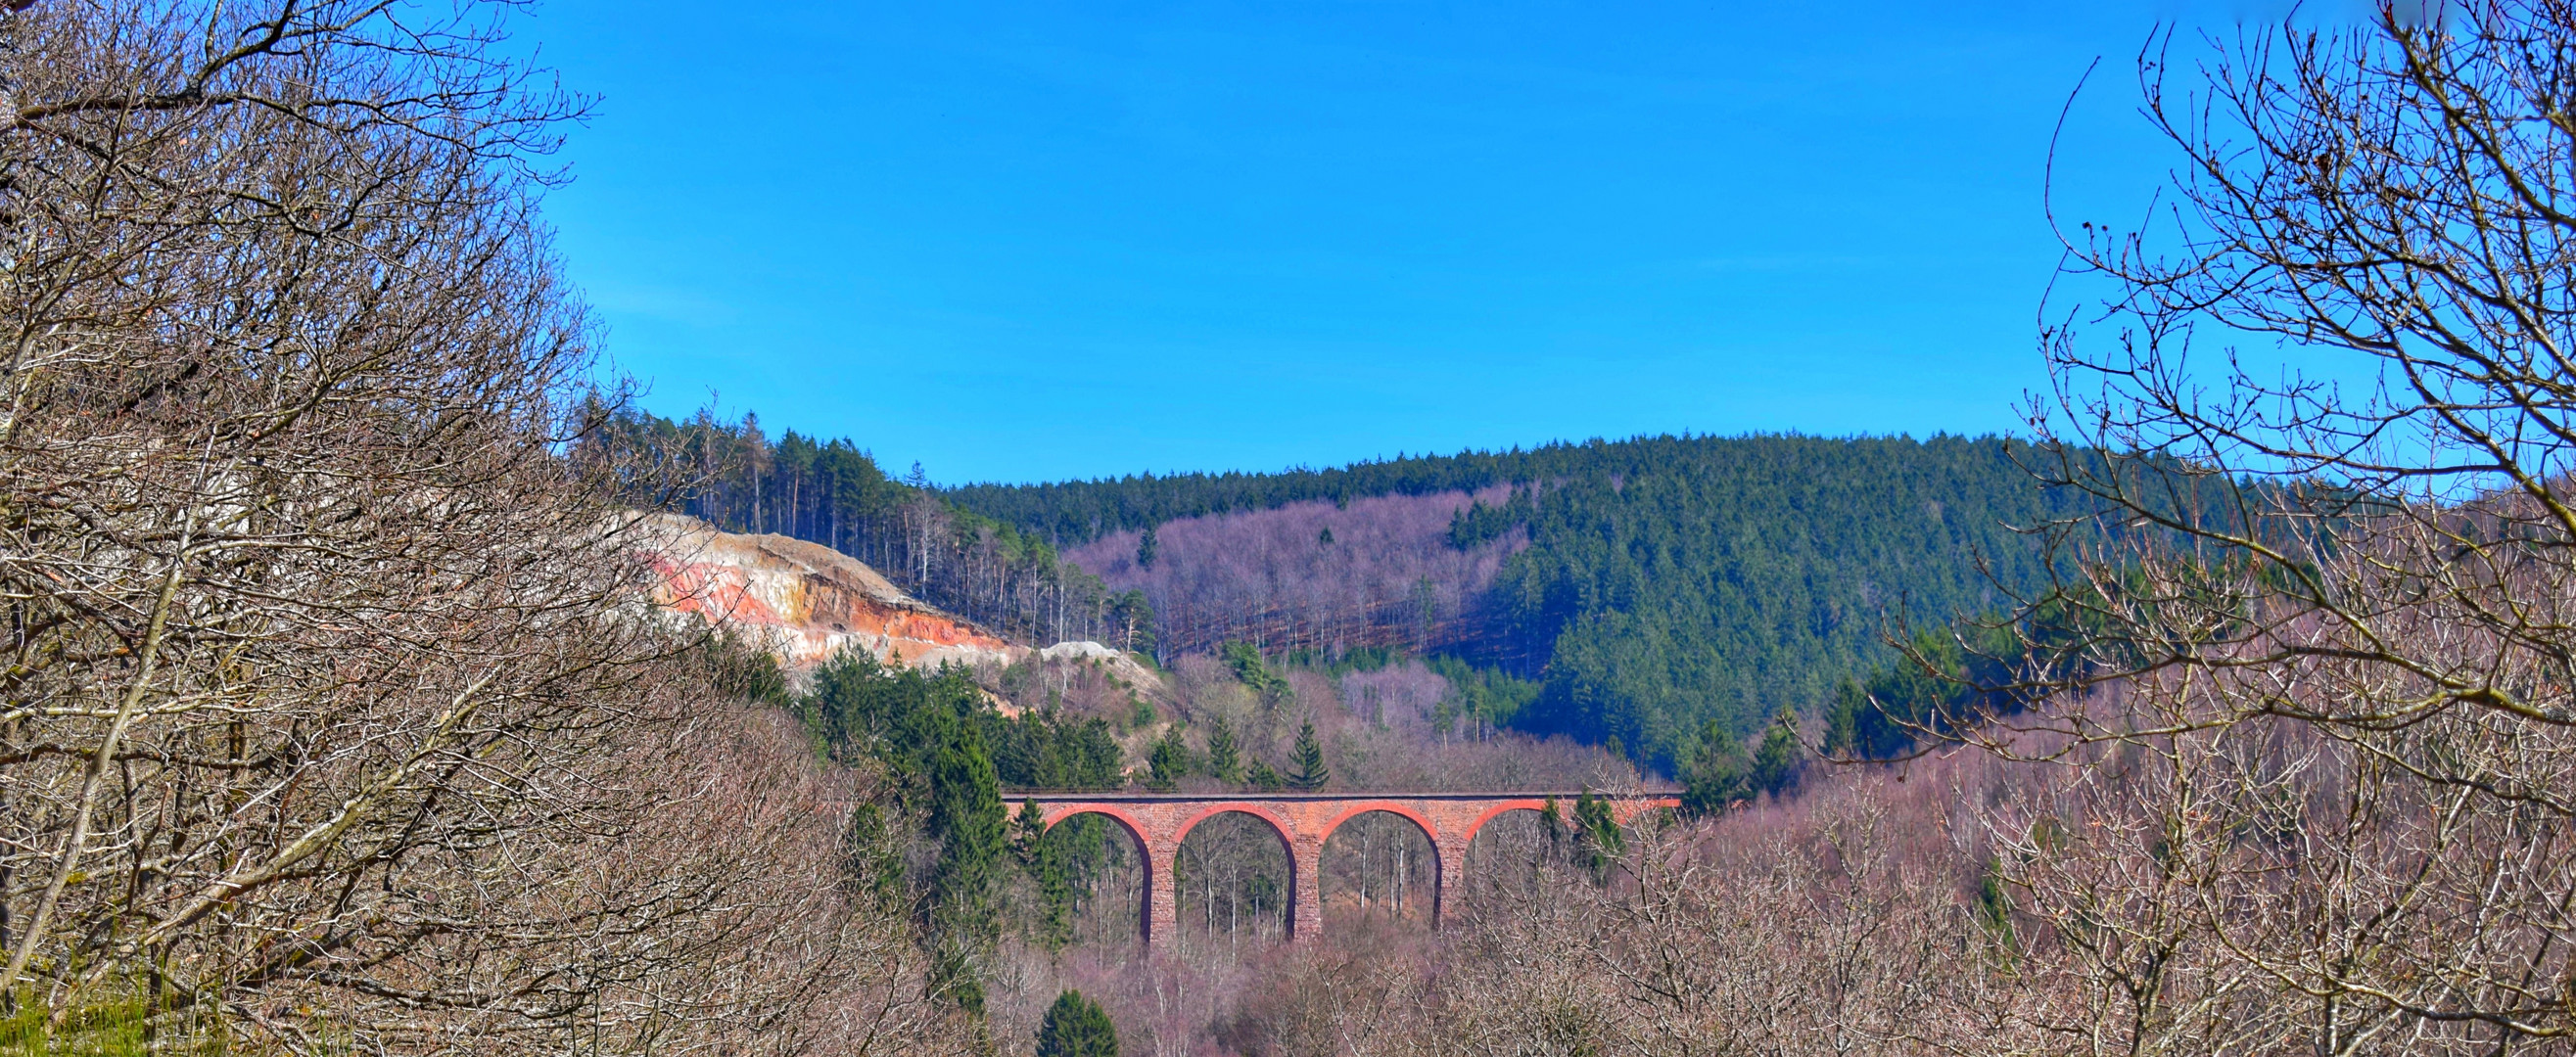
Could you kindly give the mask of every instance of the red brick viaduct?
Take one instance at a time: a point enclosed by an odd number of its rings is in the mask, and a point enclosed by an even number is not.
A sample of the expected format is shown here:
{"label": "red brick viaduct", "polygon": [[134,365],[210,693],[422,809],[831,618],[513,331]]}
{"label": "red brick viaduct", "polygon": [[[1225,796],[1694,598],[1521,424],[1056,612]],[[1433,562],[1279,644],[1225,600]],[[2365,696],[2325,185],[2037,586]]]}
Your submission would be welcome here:
{"label": "red brick viaduct", "polygon": [[[1135,838],[1143,852],[1147,907],[1142,919],[1143,938],[1149,946],[1167,943],[1177,927],[1178,907],[1173,868],[1183,840],[1196,824],[1228,811],[1248,815],[1270,826],[1290,852],[1289,934],[1302,938],[1319,934],[1322,922],[1321,867],[1325,841],[1339,825],[1366,812],[1385,811],[1408,819],[1424,832],[1435,851],[1437,884],[1431,914],[1437,924],[1443,899],[1461,883],[1468,846],[1482,826],[1507,811],[1542,810],[1551,799],[1569,816],[1580,792],[1516,792],[1508,793],[1235,793],[1231,794],[1141,793],[1013,793],[1010,802],[1036,801],[1048,827],[1077,814],[1109,816]],[[1664,793],[1609,798],[1614,818],[1623,825],[1646,810],[1680,805],[1677,797]]]}

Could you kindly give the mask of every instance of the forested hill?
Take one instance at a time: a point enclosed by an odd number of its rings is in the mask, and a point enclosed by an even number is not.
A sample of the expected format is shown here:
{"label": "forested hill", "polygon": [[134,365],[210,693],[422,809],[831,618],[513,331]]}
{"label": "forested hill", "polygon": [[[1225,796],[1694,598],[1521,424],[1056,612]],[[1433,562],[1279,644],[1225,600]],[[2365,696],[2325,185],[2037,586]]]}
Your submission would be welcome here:
{"label": "forested hill", "polygon": [[1710,719],[1740,737],[1782,708],[1820,709],[1838,681],[1889,659],[1889,618],[1936,622],[2009,604],[1997,591],[2029,593],[2046,583],[2045,557],[2036,539],[2015,531],[2092,509],[2075,493],[2041,488],[2019,460],[2021,444],[1999,438],[1769,438],[1645,443],[1659,457],[1577,476],[1538,491],[1527,518],[1531,544],[1506,566],[1493,589],[1500,617],[1529,649],[1546,644],[1545,689],[1523,727],[1618,739],[1643,758],[1667,767]]}
{"label": "forested hill", "polygon": [[1446,545],[1468,548],[1526,525],[1528,542],[1486,587],[1480,616],[1492,626],[1469,657],[1543,678],[1544,692],[1512,725],[1618,744],[1639,760],[1665,767],[1688,753],[1709,720],[1741,735],[1781,708],[1819,708],[1837,682],[1890,658],[1881,638],[1892,615],[1933,621],[2003,605],[1996,588],[2024,591],[2044,583],[2044,562],[2034,541],[2013,529],[2088,511],[2080,496],[2041,488],[2024,468],[2028,449],[2009,438],[1668,437],[1663,436],[1266,474],[1181,475],[1030,486],[973,486],[943,492],[956,505],[1067,543],[1178,518],[1258,510],[1304,501],[1515,486],[1508,501],[1472,507],[1453,518]]}
{"label": "forested hill", "polygon": [[1779,709],[1820,710],[1837,684],[1892,659],[1882,639],[1893,617],[1925,622],[1988,612],[2045,581],[2036,543],[2013,530],[2087,512],[2080,496],[2041,488],[2024,466],[2033,452],[2009,438],[1644,437],[1260,474],[1195,474],[1039,485],[936,488],[920,477],[891,481],[859,445],[787,434],[773,444],[755,424],[623,415],[588,443],[601,458],[693,467],[702,483],[681,506],[729,530],[784,532],[862,557],[919,597],[1034,641],[1091,638],[1169,656],[1246,640],[1274,656],[1375,647],[1450,655],[1543,684],[1529,705],[1478,720],[1616,745],[1637,761],[1667,769],[1693,752],[1708,724],[1742,737]]}
{"label": "forested hill", "polygon": [[1446,456],[1403,456],[1328,469],[1295,468],[1273,473],[1193,473],[1158,476],[1148,473],[1114,479],[1023,485],[979,484],[946,488],[942,493],[956,505],[1066,546],[1124,530],[1137,530],[1181,518],[1271,509],[1311,500],[1347,501],[1370,496],[1472,492],[1497,484],[1551,480],[1603,473],[1631,473],[1670,460],[1673,447],[1757,443],[1775,438],[1725,440],[1666,436],[1613,442],[1557,443],[1502,452],[1468,451]]}

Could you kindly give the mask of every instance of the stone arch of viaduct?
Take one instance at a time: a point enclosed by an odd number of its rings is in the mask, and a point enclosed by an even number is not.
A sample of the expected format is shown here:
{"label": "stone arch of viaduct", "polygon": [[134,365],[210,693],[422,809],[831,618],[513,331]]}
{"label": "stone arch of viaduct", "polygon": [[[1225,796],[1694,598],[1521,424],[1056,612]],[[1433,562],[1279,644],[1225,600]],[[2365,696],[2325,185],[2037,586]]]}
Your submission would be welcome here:
{"label": "stone arch of viaduct", "polygon": [[[1035,801],[1048,827],[1079,814],[1100,814],[1116,822],[1135,839],[1143,853],[1147,901],[1141,927],[1147,946],[1168,943],[1178,925],[1178,896],[1173,874],[1181,843],[1195,825],[1229,811],[1248,815],[1270,826],[1290,852],[1289,932],[1298,939],[1319,934],[1322,925],[1321,866],[1325,840],[1343,823],[1366,812],[1386,811],[1409,819],[1429,837],[1435,853],[1437,879],[1431,913],[1437,924],[1447,899],[1462,881],[1468,845],[1487,822],[1510,810],[1541,810],[1552,799],[1568,814],[1580,791],[1493,793],[1295,793],[1195,794],[1118,793],[1108,794],[1014,794],[1013,802]],[[1645,810],[1680,805],[1677,797],[1666,794],[1611,798],[1614,818],[1623,825]]]}

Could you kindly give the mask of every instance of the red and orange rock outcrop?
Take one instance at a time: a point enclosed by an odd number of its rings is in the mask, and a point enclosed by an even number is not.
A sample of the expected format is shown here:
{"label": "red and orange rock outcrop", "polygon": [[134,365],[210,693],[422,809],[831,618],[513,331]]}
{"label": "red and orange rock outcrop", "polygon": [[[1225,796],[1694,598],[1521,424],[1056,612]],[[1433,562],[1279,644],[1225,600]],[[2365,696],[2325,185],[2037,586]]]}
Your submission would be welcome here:
{"label": "red and orange rock outcrop", "polygon": [[808,668],[849,647],[865,648],[880,659],[908,664],[1010,662],[1027,651],[968,621],[913,599],[867,565],[824,546],[777,534],[747,535],[720,532],[693,518],[656,516],[657,540],[644,557],[658,577],[655,600],[670,609],[695,614],[733,629],[774,652],[789,668]]}

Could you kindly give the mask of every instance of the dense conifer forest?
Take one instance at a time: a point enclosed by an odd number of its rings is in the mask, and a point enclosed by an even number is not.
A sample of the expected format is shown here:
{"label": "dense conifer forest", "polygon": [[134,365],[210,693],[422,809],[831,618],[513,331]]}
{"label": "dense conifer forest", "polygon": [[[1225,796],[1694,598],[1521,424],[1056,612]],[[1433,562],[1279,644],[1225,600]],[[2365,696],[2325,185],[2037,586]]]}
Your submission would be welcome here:
{"label": "dense conifer forest", "polygon": [[[1191,528],[1156,532],[1158,562],[1187,561],[1175,541],[1191,541],[1231,562],[1277,564],[1260,546],[1203,528],[1210,522],[1254,524],[1259,512],[1328,500],[1345,513],[1370,496],[1452,494],[1456,504],[1438,544],[1459,552],[1526,539],[1457,611],[1469,624],[1419,641],[1433,649],[1544,684],[1538,699],[1512,717],[1513,726],[1617,746],[1637,760],[1668,770],[1691,758],[1709,724],[1739,737],[1759,731],[1776,711],[1822,712],[1838,685],[1894,658],[1887,638],[1910,624],[1996,610],[2047,584],[2046,548],[2026,530],[2091,514],[2084,496],[2041,488],[2029,465],[2037,453],[2019,441],[1994,437],[1872,438],[1656,436],[1444,457],[1408,457],[1333,470],[1127,478],[1063,484],[953,488],[941,494],[960,508],[1059,539],[1100,538],[1081,555],[1135,552],[1156,518],[1188,518]],[[1205,609],[1210,599],[1156,597],[1157,611]],[[1131,561],[1096,570],[1116,588],[1130,587]],[[1425,595],[1458,586],[1425,577]]]}

